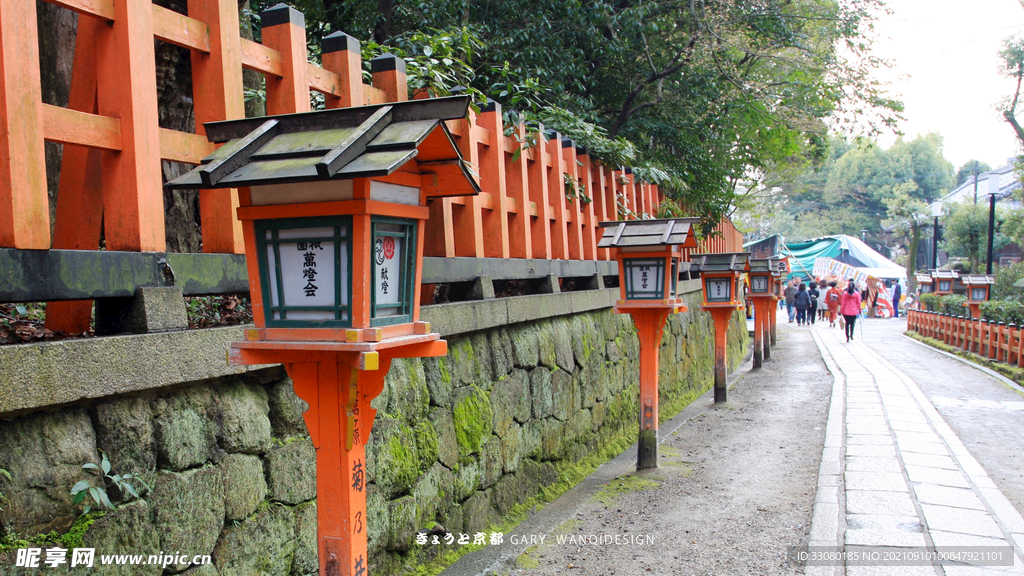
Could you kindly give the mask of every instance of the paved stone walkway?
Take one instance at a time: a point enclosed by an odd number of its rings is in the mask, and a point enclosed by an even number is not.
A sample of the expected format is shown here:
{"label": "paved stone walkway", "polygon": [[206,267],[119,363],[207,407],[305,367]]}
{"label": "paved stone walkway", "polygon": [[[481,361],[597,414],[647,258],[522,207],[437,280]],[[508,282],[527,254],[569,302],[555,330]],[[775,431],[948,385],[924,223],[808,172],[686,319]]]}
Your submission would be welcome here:
{"label": "paved stone walkway", "polygon": [[923,575],[1024,574],[1024,519],[986,473],[913,380],[860,341],[846,343],[842,331],[821,325],[810,329],[828,367],[835,377],[809,545],[814,546],[883,546],[887,547],[1014,546],[1015,557],[1013,567],[940,566],[807,566],[805,574],[890,575]]}

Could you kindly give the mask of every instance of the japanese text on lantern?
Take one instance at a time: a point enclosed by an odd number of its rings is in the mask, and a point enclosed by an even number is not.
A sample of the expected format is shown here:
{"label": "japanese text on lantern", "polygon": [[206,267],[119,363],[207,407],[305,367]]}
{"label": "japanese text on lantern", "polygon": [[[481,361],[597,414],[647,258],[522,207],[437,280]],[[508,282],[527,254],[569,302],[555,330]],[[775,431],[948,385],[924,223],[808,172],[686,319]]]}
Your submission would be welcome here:
{"label": "japanese text on lantern", "polygon": [[316,266],[316,252],[313,250],[323,250],[320,242],[314,242],[308,243],[299,241],[296,245],[298,251],[303,252],[304,261],[302,268],[302,276],[306,283],[303,289],[306,297],[315,297],[318,287],[314,282],[318,273]]}

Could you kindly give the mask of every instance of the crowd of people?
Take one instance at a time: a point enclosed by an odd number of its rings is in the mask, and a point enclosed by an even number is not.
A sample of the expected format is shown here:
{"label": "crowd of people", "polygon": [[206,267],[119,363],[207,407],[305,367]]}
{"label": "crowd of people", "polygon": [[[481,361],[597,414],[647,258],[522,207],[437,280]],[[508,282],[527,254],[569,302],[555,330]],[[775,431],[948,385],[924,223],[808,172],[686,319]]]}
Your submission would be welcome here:
{"label": "crowd of people", "polygon": [[[870,294],[866,287],[859,291],[853,278],[847,280],[844,287],[840,289],[838,281],[812,280],[806,283],[794,277],[786,286],[783,293],[785,299],[780,302],[780,307],[785,306],[788,316],[788,322],[796,322],[798,326],[814,325],[816,321],[829,321],[829,327],[835,327],[837,323],[844,329],[847,342],[854,340],[854,328],[859,317],[868,315],[866,308],[877,307],[878,291]],[[897,282],[891,288],[893,307],[893,317],[898,318],[901,299],[901,285]]]}

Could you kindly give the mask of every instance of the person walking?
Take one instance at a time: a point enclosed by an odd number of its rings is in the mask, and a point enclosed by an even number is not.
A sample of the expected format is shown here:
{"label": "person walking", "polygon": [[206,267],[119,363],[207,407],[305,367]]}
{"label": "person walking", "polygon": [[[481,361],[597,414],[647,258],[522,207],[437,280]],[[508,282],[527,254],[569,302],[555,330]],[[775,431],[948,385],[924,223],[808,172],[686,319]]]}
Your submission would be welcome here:
{"label": "person walking", "polygon": [[836,281],[831,281],[828,285],[829,287],[824,296],[828,311],[828,318],[830,323],[830,327],[834,327],[837,317],[837,313],[839,308],[842,291],[838,289]]}
{"label": "person walking", "polygon": [[797,286],[798,280],[794,277],[784,290],[785,300],[789,323],[793,323],[795,316],[795,297],[798,291]]}
{"label": "person walking", "polygon": [[794,298],[794,305],[797,311],[796,315],[798,326],[806,324],[807,320],[807,313],[810,308],[810,296],[804,283],[799,283],[798,290]]}
{"label": "person walking", "polygon": [[901,286],[898,280],[895,283],[893,294],[893,302],[894,318],[899,318],[900,303],[901,295]]}
{"label": "person walking", "polygon": [[808,286],[808,292],[810,305],[808,311],[808,319],[811,325],[815,324],[820,294],[819,290],[817,288],[818,284],[814,281],[811,281]]}
{"label": "person walking", "polygon": [[854,326],[861,309],[861,294],[855,290],[853,279],[850,279],[847,287],[841,296],[839,307],[845,321],[845,331],[847,342],[854,340]]}

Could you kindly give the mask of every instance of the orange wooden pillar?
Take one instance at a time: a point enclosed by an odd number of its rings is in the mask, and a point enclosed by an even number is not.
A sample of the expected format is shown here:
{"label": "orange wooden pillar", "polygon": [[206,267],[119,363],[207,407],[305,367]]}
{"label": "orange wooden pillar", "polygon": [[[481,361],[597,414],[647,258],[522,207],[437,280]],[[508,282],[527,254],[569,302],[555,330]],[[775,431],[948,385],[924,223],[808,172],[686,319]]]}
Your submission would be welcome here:
{"label": "orange wooden pillar", "polygon": [[386,53],[372,59],[370,63],[373,86],[383,91],[388,102],[408,101],[407,67],[404,60],[390,53]]}
{"label": "orange wooden pillar", "polygon": [[506,188],[505,157],[502,112],[499,102],[490,101],[481,111],[475,124],[487,131],[489,137],[487,142],[478,142],[481,186],[485,193],[490,193],[491,209],[482,211],[482,230],[484,242],[484,256],[494,258],[510,258],[509,219]]}
{"label": "orange wooden pillar", "polygon": [[771,358],[771,353],[772,345],[771,336],[773,328],[774,316],[774,312],[777,307],[777,300],[773,297],[762,299],[763,313],[763,321],[761,326],[762,338],[763,359],[767,360]]}
{"label": "orange wooden pillar", "polygon": [[579,167],[579,180],[586,197],[581,205],[583,216],[582,226],[583,246],[583,260],[597,260],[598,256],[596,245],[597,223],[604,220],[596,220],[595,200],[599,195],[600,191],[595,188],[592,178],[591,161],[590,156],[586,148],[579,148],[576,159],[583,165]]}
{"label": "orange wooden pillar", "polygon": [[547,179],[548,191],[548,200],[550,204],[549,223],[551,242],[551,259],[570,259],[564,174],[564,157],[561,139],[559,134],[551,132],[551,139],[547,141],[544,147],[547,151],[550,162]]}
{"label": "orange wooden pillar", "polygon": [[770,307],[770,327],[769,332],[770,336],[769,339],[771,348],[777,344],[777,315],[779,308],[778,303],[780,299],[777,298]]}
{"label": "orange wooden pillar", "polygon": [[753,367],[758,368],[762,367],[764,358],[763,341],[763,331],[765,308],[764,303],[766,301],[762,298],[752,298],[754,309],[754,330],[753,353]]}
{"label": "orange wooden pillar", "polygon": [[[106,151],[102,152],[104,199],[104,213],[103,220],[105,243],[107,250],[142,251],[164,251],[166,245],[155,63],[153,9],[149,3],[132,0],[113,0],[114,21],[96,29],[97,79],[98,114],[120,119],[121,147],[119,152]],[[130,78],[131,90],[124,88]]]}
{"label": "orange wooden pillar", "polygon": [[[227,2],[207,0],[189,0],[188,11],[191,17],[206,23],[209,31],[210,53],[191,50],[196,134],[205,135],[204,123],[215,121],[245,118],[243,92],[240,38],[237,6]],[[205,253],[244,253],[241,223],[234,215],[239,203],[236,189],[204,189],[199,194],[203,247]]]}
{"label": "orange wooden pillar", "polygon": [[551,209],[549,203],[547,160],[550,156],[545,143],[544,127],[540,125],[534,141],[524,154],[530,159],[527,167],[528,177],[529,199],[532,205],[531,214],[531,236],[533,248],[533,254],[535,258],[552,259],[552,241],[550,219]]}
{"label": "orange wooden pillar", "polygon": [[[101,239],[103,212],[103,177],[100,150],[66,143],[63,148],[52,249],[97,250]],[[97,111],[95,36],[99,27],[105,27],[106,23],[94,18],[79,16],[68,108],[94,115]],[[47,304],[45,326],[50,330],[75,334],[86,332],[90,328],[93,300],[52,301]]]}
{"label": "orange wooden pillar", "polygon": [[[452,199],[453,236],[455,256],[464,257],[482,258],[485,254],[483,238],[483,199],[477,196],[460,199],[461,205]],[[474,112],[470,111],[467,119],[457,121],[459,136],[457,142],[458,147],[464,159],[472,165],[474,170],[479,170],[479,154],[477,133],[474,129],[476,122],[476,116]]]}
{"label": "orange wooden pillar", "polygon": [[266,100],[267,114],[272,115],[310,111],[310,100],[304,14],[282,3],[261,13],[263,44],[278,51],[281,57],[282,77],[266,76]]}
{"label": "orange wooden pillar", "polygon": [[567,259],[576,260],[584,259],[582,222],[583,218],[583,203],[582,196],[586,191],[580,187],[581,182],[578,175],[577,154],[574,142],[568,138],[562,138],[561,143],[564,168],[563,197],[567,194],[566,190],[570,185],[574,189],[573,197],[566,197],[567,240],[568,244]]}
{"label": "orange wooden pillar", "polygon": [[633,317],[640,343],[640,369],[639,378],[640,400],[640,427],[638,441],[637,470],[657,467],[658,455],[658,431],[659,421],[658,398],[659,350],[664,327],[671,309],[665,308],[648,308],[646,309],[632,309],[628,312]]}
{"label": "orange wooden pillar", "polygon": [[730,319],[735,311],[736,307],[714,307],[706,309],[711,313],[715,328],[714,383],[714,403],[726,402],[728,398],[727,365],[727,337]]}
{"label": "orange wooden pillar", "polygon": [[329,109],[366,105],[362,80],[362,64],[360,44],[358,40],[342,32],[335,32],[323,38],[321,46],[321,59],[324,69],[338,74],[340,96],[325,95],[325,107]]}
{"label": "orange wooden pillar", "polygon": [[0,0],[0,240],[0,246],[27,249],[46,249],[50,247],[50,227],[43,134],[43,107],[41,94],[37,29],[36,3],[23,0]]}
{"label": "orange wooden pillar", "polygon": [[[528,159],[524,141],[526,137],[526,130],[524,125],[520,123],[516,128],[517,139],[501,138],[506,168],[506,189],[509,200],[514,204],[514,209],[508,212],[509,255],[513,258],[533,258],[533,250],[531,206],[529,187]],[[509,143],[514,147],[524,146],[519,151],[518,155],[505,153],[504,143]]]}

